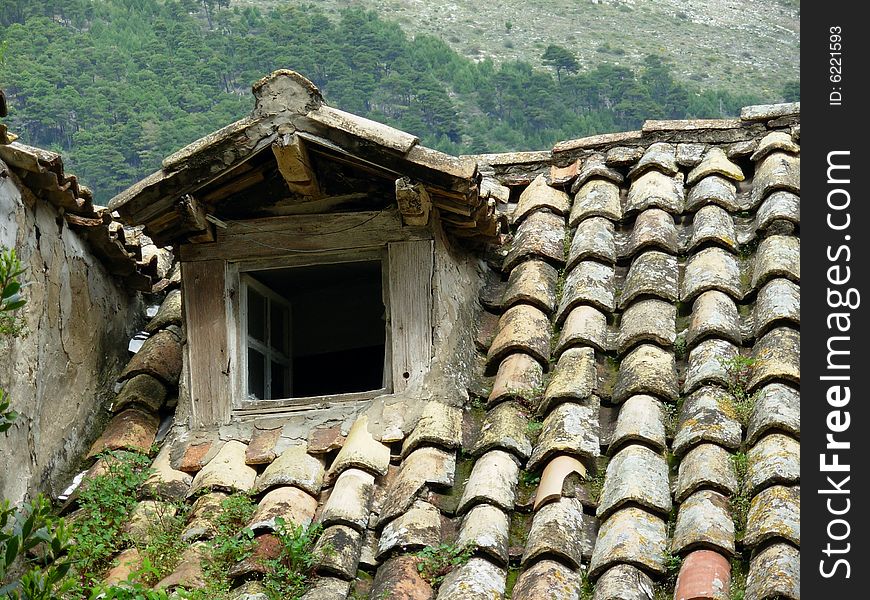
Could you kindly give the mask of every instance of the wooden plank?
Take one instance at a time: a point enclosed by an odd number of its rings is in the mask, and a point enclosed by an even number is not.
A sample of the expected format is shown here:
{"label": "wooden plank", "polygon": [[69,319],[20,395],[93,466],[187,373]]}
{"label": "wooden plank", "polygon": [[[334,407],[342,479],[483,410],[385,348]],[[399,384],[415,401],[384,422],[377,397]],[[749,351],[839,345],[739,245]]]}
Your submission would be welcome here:
{"label": "wooden plank", "polygon": [[432,352],[432,282],[434,263],[434,249],[432,240],[401,242],[388,244],[389,266],[393,386],[396,393],[422,385],[423,377],[429,370]]}
{"label": "wooden plank", "polygon": [[340,406],[348,402],[358,402],[368,400],[387,394],[386,388],[377,390],[319,396],[288,398],[290,399],[268,400],[244,401],[241,406],[233,410],[233,414],[266,414],[274,412],[296,412],[310,409]]}
{"label": "wooden plank", "polygon": [[229,352],[227,327],[228,323],[225,277],[225,263],[221,259],[182,264],[183,301],[191,375],[190,390],[193,422],[195,426],[204,426],[228,422],[231,409],[231,396],[229,372],[233,360]]}
{"label": "wooden plank", "polygon": [[291,192],[316,199],[322,196],[315,173],[311,166],[307,150],[302,140],[297,136],[288,134],[279,139],[271,146],[280,172]]}
{"label": "wooden plank", "polygon": [[430,211],[432,204],[428,192],[422,184],[412,182],[409,178],[402,177],[396,180],[395,185],[397,202],[405,224],[415,226],[424,226],[428,224]]}
{"label": "wooden plank", "polygon": [[296,252],[313,252],[327,250],[343,250],[374,246],[392,242],[431,239],[433,235],[428,228],[403,227],[397,210],[391,209],[378,212],[372,211],[323,215],[292,215],[237,221],[227,221],[227,229],[217,229],[217,242],[209,244],[182,244],[181,249],[181,261],[193,261],[221,259],[228,260],[282,256]]}

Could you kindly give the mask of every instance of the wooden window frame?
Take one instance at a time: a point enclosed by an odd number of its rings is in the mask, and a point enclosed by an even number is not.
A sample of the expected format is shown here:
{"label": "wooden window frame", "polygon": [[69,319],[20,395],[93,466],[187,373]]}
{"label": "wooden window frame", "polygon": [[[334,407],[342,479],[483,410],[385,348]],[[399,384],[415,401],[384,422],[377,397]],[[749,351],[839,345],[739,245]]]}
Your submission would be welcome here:
{"label": "wooden window frame", "polygon": [[[264,357],[264,396],[269,397],[273,396],[271,372],[272,368],[272,362],[279,362],[288,368],[288,380],[292,382],[292,344],[287,340],[289,353],[285,353],[276,349],[271,338],[272,334],[272,323],[273,305],[278,304],[287,309],[288,317],[284,324],[284,335],[286,340],[292,320],[292,311],[290,303],[269,288],[245,273],[240,273],[240,312],[238,325],[241,329],[240,339],[244,345],[246,350],[254,349]],[[249,315],[248,298],[248,292],[251,288],[269,304],[265,314],[264,333],[268,339],[261,341],[252,336],[248,330]],[[239,358],[242,363],[240,368],[246,379],[244,388],[249,396],[247,381],[249,370],[247,362],[248,352],[244,351]]]}
{"label": "wooden window frame", "polygon": [[[315,405],[369,400],[377,396],[392,393],[391,313],[389,299],[388,263],[389,259],[388,246],[348,251],[328,251],[272,258],[228,262],[228,283],[231,287],[229,297],[239,299],[231,305],[229,324],[231,335],[236,341],[237,366],[233,378],[233,414],[239,416],[310,407]],[[377,260],[381,265],[382,281],[382,296],[388,318],[385,324],[385,357],[383,369],[383,385],[377,389],[351,393],[254,400],[248,398],[247,366],[246,295],[244,291],[244,282],[247,273],[276,269],[302,267]],[[266,286],[256,283],[259,287],[269,290]]]}
{"label": "wooden window frame", "polygon": [[[430,367],[433,350],[433,286],[435,251],[432,231],[426,227],[404,226],[396,209],[373,212],[281,216],[228,222],[225,228],[217,229],[215,242],[182,244],[180,248],[186,336],[184,380],[191,408],[191,426],[205,426],[268,416],[280,416],[349,405],[357,406],[383,394],[403,394],[419,390]],[[355,394],[291,399],[283,407],[271,400],[265,405],[246,406],[239,382],[242,365],[239,349],[240,271],[310,265],[343,257],[358,261],[381,257],[385,304],[389,321],[385,351],[385,375],[390,383],[380,390]]]}

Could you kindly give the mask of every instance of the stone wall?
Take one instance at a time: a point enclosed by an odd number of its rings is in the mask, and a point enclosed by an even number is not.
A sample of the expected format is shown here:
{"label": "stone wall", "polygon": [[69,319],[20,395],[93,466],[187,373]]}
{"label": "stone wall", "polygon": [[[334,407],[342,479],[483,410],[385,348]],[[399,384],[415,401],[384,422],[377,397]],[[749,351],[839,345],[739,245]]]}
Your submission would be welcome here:
{"label": "stone wall", "polygon": [[115,376],[128,360],[127,342],[144,317],[140,297],[124,290],[91,253],[86,243],[72,231],[54,206],[34,196],[0,160],[0,245],[15,248],[26,270],[23,278],[28,284],[24,292],[28,303],[21,311],[26,327],[21,337],[0,339],[0,386],[8,392],[14,410],[21,414],[9,431],[0,435],[0,496],[17,503],[36,490],[56,494],[68,484],[77,461],[103,429]]}

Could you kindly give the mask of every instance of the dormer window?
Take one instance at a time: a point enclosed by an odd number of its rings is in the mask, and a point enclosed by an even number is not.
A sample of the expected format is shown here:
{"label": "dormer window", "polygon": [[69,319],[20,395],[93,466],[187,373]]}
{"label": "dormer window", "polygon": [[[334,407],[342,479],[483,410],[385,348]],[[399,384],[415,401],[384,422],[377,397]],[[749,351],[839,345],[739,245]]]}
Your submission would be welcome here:
{"label": "dormer window", "polygon": [[377,391],[383,393],[390,391],[386,347],[388,322],[381,260],[345,260],[334,262],[240,272],[240,323],[245,347],[240,356],[246,363],[244,369],[246,402],[316,397]]}
{"label": "dormer window", "polygon": [[[430,231],[402,226],[396,210],[376,212],[282,216],[229,224],[211,245],[185,245],[182,256],[190,395],[196,418],[206,423],[299,412],[366,400],[420,386],[432,356],[432,283],[435,255]],[[219,376],[203,376],[219,367]],[[363,222],[365,232],[353,226]]]}

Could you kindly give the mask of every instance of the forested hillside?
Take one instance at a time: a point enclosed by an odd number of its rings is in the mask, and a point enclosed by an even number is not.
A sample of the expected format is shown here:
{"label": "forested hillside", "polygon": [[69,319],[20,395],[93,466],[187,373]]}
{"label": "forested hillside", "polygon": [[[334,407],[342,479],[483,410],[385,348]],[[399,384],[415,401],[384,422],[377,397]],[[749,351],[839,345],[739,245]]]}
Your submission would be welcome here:
{"label": "forested hillside", "polygon": [[595,133],[636,128],[643,119],[734,116],[744,104],[797,99],[796,82],[770,97],[735,94],[712,88],[692,88],[673,79],[672,65],[651,54],[636,71],[604,62],[583,70],[571,52],[557,45],[542,51],[543,70],[522,62],[473,61],[456,53],[441,40],[424,34],[410,38],[394,23],[357,9],[344,10],[333,20],[316,7],[289,2],[267,9],[230,7],[227,0],[0,0],[0,39],[5,43],[0,82],[10,101],[9,126],[24,142],[64,152],[68,168],[93,188],[100,202],[157,168],[161,158],[193,140],[247,114],[251,109],[250,84],[275,68],[293,68],[317,83],[330,104],[395,126],[420,136],[425,144],[454,154],[547,148],[556,141]]}

